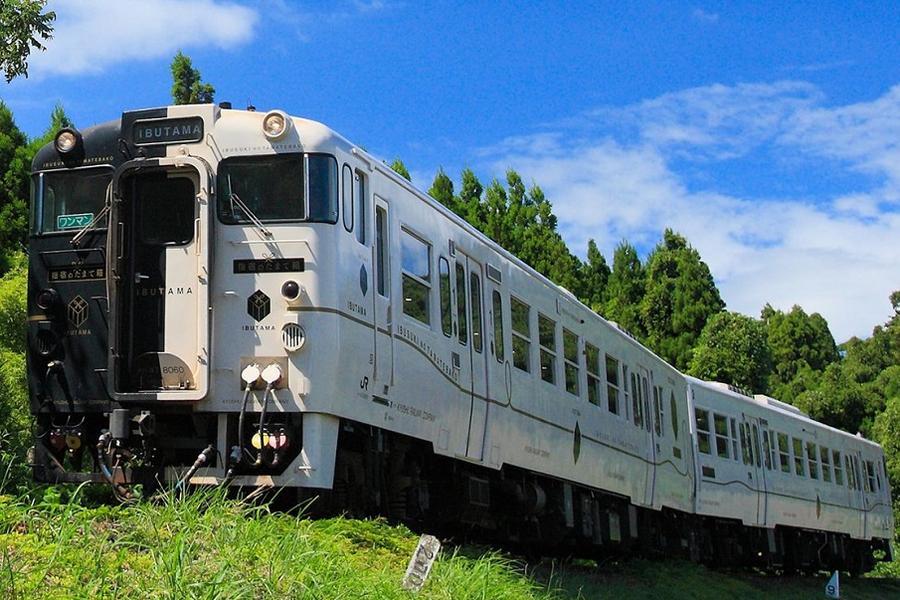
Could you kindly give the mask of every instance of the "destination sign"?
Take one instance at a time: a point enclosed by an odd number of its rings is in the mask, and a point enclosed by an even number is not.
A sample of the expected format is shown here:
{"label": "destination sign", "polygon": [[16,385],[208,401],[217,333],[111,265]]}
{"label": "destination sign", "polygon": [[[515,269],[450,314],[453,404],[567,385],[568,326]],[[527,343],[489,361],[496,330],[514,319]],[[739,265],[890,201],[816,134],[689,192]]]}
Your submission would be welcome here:
{"label": "destination sign", "polygon": [[85,227],[91,223],[94,217],[93,213],[80,213],[76,214],[66,214],[57,216],[57,230],[64,230]]}
{"label": "destination sign", "polygon": [[133,142],[138,145],[161,144],[166,144],[182,142],[194,142],[199,141],[203,138],[204,130],[203,120],[199,117],[188,117],[184,118],[160,119],[136,121],[133,126]]}
{"label": "destination sign", "polygon": [[273,273],[302,272],[305,270],[305,258],[290,258],[276,259],[238,259],[233,261],[233,273],[238,274]]}
{"label": "destination sign", "polygon": [[76,266],[50,267],[48,274],[50,283],[76,282],[87,281],[101,280],[105,279],[105,265],[82,265]]}

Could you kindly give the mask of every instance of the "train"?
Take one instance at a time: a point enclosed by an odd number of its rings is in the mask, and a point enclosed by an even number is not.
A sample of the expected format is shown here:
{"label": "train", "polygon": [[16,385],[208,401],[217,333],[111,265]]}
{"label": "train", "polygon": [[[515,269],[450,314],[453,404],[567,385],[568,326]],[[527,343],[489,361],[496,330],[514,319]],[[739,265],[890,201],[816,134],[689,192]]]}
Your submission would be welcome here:
{"label": "train", "polygon": [[121,118],[85,129],[62,128],[33,161],[27,304],[27,375],[35,432],[29,459],[36,482],[106,484],[120,500],[164,486],[284,489],[328,509],[472,531],[520,548],[593,556],[662,553],[720,565],[746,565],[784,571],[842,569],[859,574],[892,557],[893,516],[883,450],[875,443],[821,424],[779,400],[683,375],[619,327],[531,268],[364,150],[319,122],[274,111],[236,110],[226,103],[172,106],[122,112]]}

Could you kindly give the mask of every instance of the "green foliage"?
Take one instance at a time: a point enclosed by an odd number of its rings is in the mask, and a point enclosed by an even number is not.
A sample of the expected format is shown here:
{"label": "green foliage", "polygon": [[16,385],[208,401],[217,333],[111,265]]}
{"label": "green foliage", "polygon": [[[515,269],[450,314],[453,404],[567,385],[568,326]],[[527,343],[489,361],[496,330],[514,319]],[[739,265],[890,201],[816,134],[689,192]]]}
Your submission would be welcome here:
{"label": "green foliage", "polygon": [[173,79],[173,85],[171,91],[174,104],[179,105],[183,104],[212,103],[214,99],[215,90],[212,85],[201,81],[201,74],[199,70],[193,67],[191,59],[180,51],[175,56],[171,64],[171,71]]}
{"label": "green foliage", "polygon": [[677,368],[685,371],[690,364],[694,346],[709,318],[723,309],[724,305],[708,267],[702,260],[698,252],[688,244],[686,238],[666,228],[662,240],[648,257],[646,268],[646,290],[640,305],[641,317],[646,335],[646,343],[658,354]]}
{"label": "green foliage", "polygon": [[443,169],[439,169],[438,173],[436,174],[431,187],[428,191],[429,194],[443,205],[455,212],[455,207],[454,188],[452,180],[445,173]]}
{"label": "green foliage", "polygon": [[694,351],[690,367],[690,374],[700,378],[728,383],[759,393],[765,393],[769,375],[772,367],[771,355],[766,338],[766,329],[762,322],[738,313],[723,311],[711,317],[702,332]]}
{"label": "green foliage", "polygon": [[11,255],[11,261],[12,268],[0,278],[0,349],[19,353],[24,352],[25,343],[26,299],[27,276],[24,258],[22,254]]}
{"label": "green foliage", "polygon": [[408,181],[411,181],[411,177],[409,172],[407,168],[401,159],[397,158],[391,163],[390,168],[401,176]]}
{"label": "green foliage", "polygon": [[607,287],[610,279],[611,271],[605,258],[599,250],[594,240],[590,239],[588,243],[587,260],[581,267],[581,293],[584,302],[596,312],[602,312],[608,293]]}
{"label": "green foliage", "polygon": [[54,11],[43,12],[47,0],[4,0],[0,5],[0,34],[2,38],[0,45],[0,66],[8,83],[17,76],[23,75],[27,78],[27,59],[32,50],[45,50],[42,42],[51,39],[53,28],[52,23],[56,16]]}
{"label": "green foliage", "polygon": [[608,319],[614,321],[633,334],[639,337],[643,337],[643,329],[640,317],[639,307],[644,296],[645,287],[644,268],[634,247],[623,239],[615,249],[613,259],[613,267],[608,282],[604,315]]}

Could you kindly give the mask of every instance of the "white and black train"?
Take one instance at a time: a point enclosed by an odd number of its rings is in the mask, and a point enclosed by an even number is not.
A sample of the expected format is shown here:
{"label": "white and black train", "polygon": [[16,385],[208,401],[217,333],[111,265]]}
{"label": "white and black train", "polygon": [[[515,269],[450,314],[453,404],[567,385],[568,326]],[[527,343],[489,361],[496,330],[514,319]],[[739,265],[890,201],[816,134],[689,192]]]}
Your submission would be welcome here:
{"label": "white and black train", "polygon": [[432,523],[460,523],[507,542],[569,552],[596,554],[654,550],[710,561],[789,569],[841,568],[862,572],[889,555],[893,523],[882,449],[872,442],[832,429],[773,399],[686,377],[386,167],[324,125],[277,111],[264,113],[208,104],[124,112],[121,119],[85,130],[64,129],[34,159],[28,302],[28,376],[35,429],[34,478],[54,482],[106,481],[119,496],[155,482],[290,488],[320,496],[319,505]]}

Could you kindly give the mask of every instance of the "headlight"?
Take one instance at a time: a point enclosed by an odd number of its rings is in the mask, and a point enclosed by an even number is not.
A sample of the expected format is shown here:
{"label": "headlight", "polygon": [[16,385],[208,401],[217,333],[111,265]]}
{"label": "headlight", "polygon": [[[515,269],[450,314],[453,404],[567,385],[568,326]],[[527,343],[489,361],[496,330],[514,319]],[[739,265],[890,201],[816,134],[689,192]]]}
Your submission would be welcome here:
{"label": "headlight", "polygon": [[264,116],[263,123],[263,130],[264,134],[268,139],[273,140],[280,138],[286,133],[290,126],[290,120],[286,114],[281,111],[275,110],[269,112]]}
{"label": "headlight", "polygon": [[291,301],[295,300],[299,297],[300,293],[300,285],[296,281],[292,280],[288,280],[282,285],[281,292],[283,296],[286,300]]}
{"label": "headlight", "polygon": [[71,128],[62,128],[57,134],[55,138],[55,147],[60,154],[68,154],[74,151],[80,143],[81,136],[77,131]]}
{"label": "headlight", "polygon": [[35,301],[38,307],[45,312],[50,310],[57,304],[59,296],[55,289],[50,288],[46,288],[41,290],[36,297]]}

